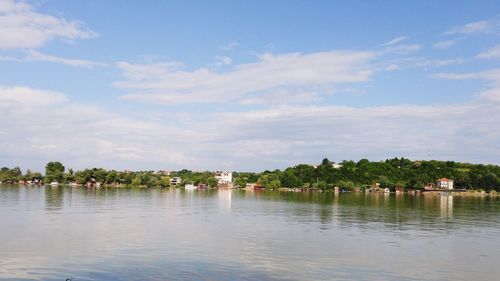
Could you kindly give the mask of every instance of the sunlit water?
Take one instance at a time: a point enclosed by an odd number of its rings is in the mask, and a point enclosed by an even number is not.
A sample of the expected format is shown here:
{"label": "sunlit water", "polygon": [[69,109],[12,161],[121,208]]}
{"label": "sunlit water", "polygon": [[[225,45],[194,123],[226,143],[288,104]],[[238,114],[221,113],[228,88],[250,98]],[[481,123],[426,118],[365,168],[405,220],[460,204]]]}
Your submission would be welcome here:
{"label": "sunlit water", "polygon": [[94,189],[63,187],[16,187],[0,186],[0,280],[110,280],[498,280],[500,276],[500,200],[492,198],[469,198],[454,196],[409,196],[319,193],[291,193],[235,191],[197,191],[142,189]]}

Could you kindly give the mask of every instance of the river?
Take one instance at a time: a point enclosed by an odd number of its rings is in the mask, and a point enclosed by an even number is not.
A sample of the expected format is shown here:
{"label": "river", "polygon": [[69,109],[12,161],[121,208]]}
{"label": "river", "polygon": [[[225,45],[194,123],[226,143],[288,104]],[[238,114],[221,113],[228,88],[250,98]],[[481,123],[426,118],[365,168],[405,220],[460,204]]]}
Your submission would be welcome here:
{"label": "river", "polygon": [[414,196],[402,195],[370,195],[350,193],[336,194],[330,192],[316,193],[232,191],[187,191],[179,189],[93,189],[69,187],[34,187],[0,186],[0,280],[122,280],[498,280],[500,273],[500,198],[427,195]]}

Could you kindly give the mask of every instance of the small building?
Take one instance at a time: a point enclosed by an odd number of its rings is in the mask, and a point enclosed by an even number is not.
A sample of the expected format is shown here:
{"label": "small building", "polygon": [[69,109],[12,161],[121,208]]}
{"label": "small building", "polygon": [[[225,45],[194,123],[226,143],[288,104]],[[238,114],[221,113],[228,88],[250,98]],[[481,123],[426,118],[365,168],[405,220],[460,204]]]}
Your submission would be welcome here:
{"label": "small building", "polygon": [[337,169],[338,169],[342,168],[342,164],[339,164],[334,162],[330,165],[332,165],[332,168]]}
{"label": "small building", "polygon": [[402,187],[396,187],[395,190],[396,194],[402,194],[404,192],[404,188]]}
{"label": "small building", "polygon": [[454,188],[453,183],[454,183],[453,180],[446,178],[441,178],[437,180],[437,188],[442,189],[452,189]]}
{"label": "small building", "polygon": [[218,183],[219,185],[230,184],[232,183],[232,172],[215,172],[214,178],[215,177],[218,181]]}
{"label": "small building", "polygon": [[171,186],[175,186],[179,184],[181,184],[182,180],[180,177],[172,177],[170,180],[170,184]]}

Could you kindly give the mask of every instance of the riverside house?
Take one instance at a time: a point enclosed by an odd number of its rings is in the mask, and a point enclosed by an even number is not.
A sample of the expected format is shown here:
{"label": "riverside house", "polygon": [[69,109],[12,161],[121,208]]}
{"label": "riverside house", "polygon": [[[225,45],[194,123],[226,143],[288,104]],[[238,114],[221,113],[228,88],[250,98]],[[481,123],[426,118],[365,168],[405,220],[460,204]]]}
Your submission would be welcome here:
{"label": "riverside house", "polygon": [[437,188],[442,189],[454,189],[454,181],[450,179],[446,178],[441,178],[437,180]]}
{"label": "riverside house", "polygon": [[171,186],[175,186],[181,183],[182,181],[183,180],[179,177],[172,177],[170,180],[170,184]]}

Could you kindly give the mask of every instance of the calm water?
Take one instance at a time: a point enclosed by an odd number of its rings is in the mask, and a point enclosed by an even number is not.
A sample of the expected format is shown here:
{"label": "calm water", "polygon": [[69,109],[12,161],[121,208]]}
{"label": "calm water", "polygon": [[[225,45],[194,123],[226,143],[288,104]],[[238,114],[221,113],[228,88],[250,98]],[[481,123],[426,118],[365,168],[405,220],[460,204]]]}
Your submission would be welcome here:
{"label": "calm water", "polygon": [[62,187],[52,188],[0,186],[0,280],[109,280],[498,280],[500,273],[500,199],[427,196],[415,197],[354,194],[254,192],[236,191],[202,191],[127,189],[94,189]]}

